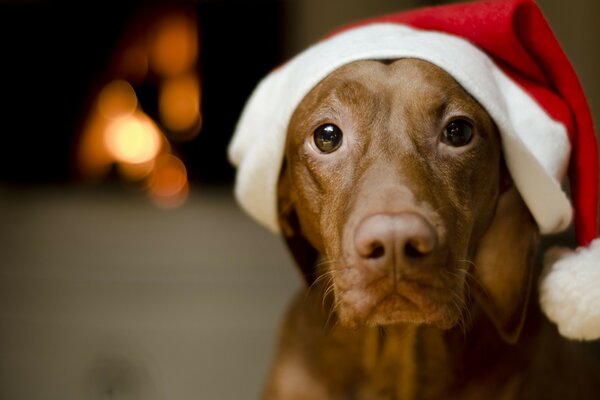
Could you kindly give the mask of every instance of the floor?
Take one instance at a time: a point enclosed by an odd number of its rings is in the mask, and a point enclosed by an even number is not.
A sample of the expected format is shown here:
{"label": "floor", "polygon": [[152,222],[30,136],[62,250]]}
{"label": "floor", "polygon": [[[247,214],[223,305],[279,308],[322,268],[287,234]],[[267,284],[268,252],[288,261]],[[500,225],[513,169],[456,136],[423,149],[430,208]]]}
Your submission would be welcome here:
{"label": "floor", "polygon": [[301,283],[281,239],[254,223],[240,211],[232,198],[230,188],[197,188],[181,209],[166,211],[155,208],[140,195],[115,188],[40,187],[0,188],[0,400],[161,399],[249,399],[258,397],[275,345],[278,323],[289,301]]}
{"label": "floor", "polygon": [[[0,400],[241,400],[258,398],[275,348],[278,325],[289,301],[302,285],[281,238],[262,228],[239,210],[228,187],[196,187],[184,207],[169,211],[157,209],[138,192],[116,187],[43,187],[11,188],[0,186]],[[600,358],[600,341],[587,347]]]}

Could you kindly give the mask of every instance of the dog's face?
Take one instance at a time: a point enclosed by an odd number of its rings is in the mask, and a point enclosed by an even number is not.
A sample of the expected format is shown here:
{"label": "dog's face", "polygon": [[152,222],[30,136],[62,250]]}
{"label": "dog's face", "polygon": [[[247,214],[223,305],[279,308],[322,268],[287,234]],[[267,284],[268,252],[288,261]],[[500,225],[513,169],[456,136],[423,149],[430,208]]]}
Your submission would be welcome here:
{"label": "dog's face", "polygon": [[414,59],[402,59],[391,62],[359,61],[338,69],[313,89],[295,110],[288,129],[284,167],[279,186],[280,225],[287,238],[300,234],[323,258],[317,279],[327,281],[334,293],[336,310],[341,323],[350,326],[392,324],[401,322],[432,323],[444,328],[452,327],[460,319],[465,303],[467,276],[470,272],[482,238],[492,225],[500,193],[504,191],[500,139],[494,123],[488,114],[451,76],[432,64]]}

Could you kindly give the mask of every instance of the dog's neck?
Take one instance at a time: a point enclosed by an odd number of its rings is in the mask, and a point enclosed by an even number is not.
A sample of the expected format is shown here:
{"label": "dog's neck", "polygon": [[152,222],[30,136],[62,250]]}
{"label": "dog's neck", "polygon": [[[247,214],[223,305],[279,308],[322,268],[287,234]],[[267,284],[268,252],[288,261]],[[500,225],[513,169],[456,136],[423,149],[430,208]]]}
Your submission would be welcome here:
{"label": "dog's neck", "polygon": [[[502,371],[499,367],[507,357],[514,363],[514,349],[493,332],[493,327],[480,319],[485,317],[481,314],[465,332],[462,328],[443,330],[427,325],[404,324],[386,327],[374,327],[364,328],[363,345],[363,368],[369,376],[376,377],[373,381],[387,386],[396,381],[397,398],[409,399],[414,398],[440,398],[451,393],[459,394],[463,391],[462,383],[472,380],[474,372],[480,375],[480,382],[494,381],[505,372],[505,379],[510,379],[510,371]],[[487,398],[482,391],[477,397],[473,392],[473,398]],[[468,385],[471,391],[475,390],[472,385]],[[387,374],[389,379],[380,379]]]}
{"label": "dog's neck", "polygon": [[[390,393],[392,398],[406,399],[427,398],[447,398],[451,393],[457,398],[486,399],[493,389],[495,396],[504,391],[508,395],[519,387],[520,377],[514,374],[514,370],[524,370],[517,367],[529,363],[529,333],[524,332],[524,337],[516,344],[507,344],[477,304],[473,303],[470,309],[470,323],[443,330],[430,325],[404,324],[347,329],[337,324],[331,315],[327,316],[331,337],[342,336],[349,340],[341,341],[361,350],[354,353],[355,363],[345,359],[343,363],[354,364],[351,368],[359,371],[362,376],[356,379],[365,382],[367,393]],[[538,318],[534,317],[526,330],[536,329]],[[340,351],[346,358],[352,352]],[[506,384],[498,387],[498,381]]]}

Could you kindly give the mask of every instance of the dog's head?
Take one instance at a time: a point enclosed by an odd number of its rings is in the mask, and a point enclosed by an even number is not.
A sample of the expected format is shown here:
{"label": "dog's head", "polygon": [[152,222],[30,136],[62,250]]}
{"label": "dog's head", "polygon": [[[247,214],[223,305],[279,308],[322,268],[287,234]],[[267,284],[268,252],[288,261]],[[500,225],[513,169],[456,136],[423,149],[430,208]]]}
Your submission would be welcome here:
{"label": "dog's head", "polygon": [[[553,253],[540,282],[540,302],[545,313],[559,325],[559,331],[570,338],[596,338],[600,336],[594,302],[598,248],[598,159],[593,123],[577,76],[534,1],[517,0],[502,2],[476,2],[412,10],[352,23],[339,29],[268,74],[254,90],[242,113],[227,153],[237,169],[235,193],[240,204],[254,219],[275,232],[283,232],[309,283],[330,279],[340,320],[349,325],[390,323],[412,321],[451,327],[458,319],[460,302],[468,303],[477,316],[482,307],[508,340],[516,338],[527,301],[531,266],[528,261],[538,234],[562,233],[573,222],[580,251]],[[319,253],[327,267],[313,268]],[[570,197],[561,186],[568,172]],[[389,63],[357,60],[402,60]],[[446,73],[415,59],[428,61]],[[478,302],[469,302],[468,289]]]}
{"label": "dog's head", "polygon": [[278,186],[278,203],[280,227],[309,284],[322,281],[332,290],[336,312],[341,323],[350,326],[395,324],[405,322],[434,324],[442,328],[452,327],[460,321],[469,305],[471,292],[507,340],[514,340],[519,333],[529,293],[531,270],[530,258],[538,235],[536,225],[511,182],[503,163],[499,134],[490,116],[450,75],[432,64],[414,59],[400,59],[391,62],[358,61],[339,68],[313,88],[295,110],[288,128],[284,162]]}

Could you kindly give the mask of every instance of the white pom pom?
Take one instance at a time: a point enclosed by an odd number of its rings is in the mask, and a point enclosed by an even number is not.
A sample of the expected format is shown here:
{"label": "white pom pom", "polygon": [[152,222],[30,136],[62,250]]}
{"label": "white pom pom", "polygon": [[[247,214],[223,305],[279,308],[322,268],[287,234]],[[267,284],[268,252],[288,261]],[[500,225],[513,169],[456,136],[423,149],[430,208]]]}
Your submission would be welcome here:
{"label": "white pom pom", "polygon": [[540,281],[540,301],[542,309],[549,319],[557,324],[560,334],[570,339],[587,340],[592,340],[600,338],[600,239],[596,239],[587,247],[581,247],[574,251],[566,248],[552,248],[545,255],[545,269]]}

